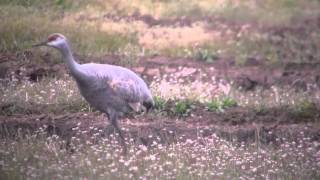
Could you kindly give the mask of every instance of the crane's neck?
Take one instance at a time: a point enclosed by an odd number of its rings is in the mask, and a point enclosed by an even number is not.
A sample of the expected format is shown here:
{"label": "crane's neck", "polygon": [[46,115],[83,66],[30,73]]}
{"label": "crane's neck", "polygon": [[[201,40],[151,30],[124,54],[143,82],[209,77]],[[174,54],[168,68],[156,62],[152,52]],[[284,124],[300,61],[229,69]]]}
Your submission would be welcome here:
{"label": "crane's neck", "polygon": [[70,71],[70,72],[73,76],[77,78],[77,77],[81,77],[82,71],[81,73],[80,64],[75,61],[73,55],[69,46],[68,43],[64,43],[62,48],[59,48],[63,56],[63,58],[67,66]]}

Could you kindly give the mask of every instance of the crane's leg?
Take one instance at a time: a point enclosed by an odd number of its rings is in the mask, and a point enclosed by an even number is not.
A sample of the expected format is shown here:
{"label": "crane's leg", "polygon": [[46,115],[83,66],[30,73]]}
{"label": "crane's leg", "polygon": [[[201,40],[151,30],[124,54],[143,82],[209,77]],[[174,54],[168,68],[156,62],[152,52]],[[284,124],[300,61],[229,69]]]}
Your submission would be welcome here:
{"label": "crane's leg", "polygon": [[123,153],[126,154],[127,150],[127,149],[124,137],[121,130],[120,130],[118,122],[118,116],[115,112],[112,112],[108,113],[108,116],[109,120],[119,135],[121,140],[121,143],[123,147]]}

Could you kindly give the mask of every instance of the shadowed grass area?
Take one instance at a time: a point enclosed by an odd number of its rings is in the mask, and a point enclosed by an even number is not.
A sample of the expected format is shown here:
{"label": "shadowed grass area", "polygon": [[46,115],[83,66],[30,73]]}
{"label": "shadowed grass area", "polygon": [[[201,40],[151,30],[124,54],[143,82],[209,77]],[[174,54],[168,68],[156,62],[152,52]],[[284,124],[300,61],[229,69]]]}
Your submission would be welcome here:
{"label": "shadowed grass area", "polygon": [[[82,0],[73,1],[73,0],[28,0],[22,0],[24,1],[18,0],[0,0],[0,5],[7,5],[18,6],[27,7],[25,8],[31,7],[35,9],[49,9],[47,8],[58,10],[74,10],[80,8],[82,8],[89,4],[88,1]],[[92,1],[91,4],[95,2],[96,1]]]}
{"label": "shadowed grass area", "polygon": [[1,35],[0,43],[1,45],[0,52],[13,52],[22,51],[31,47],[32,44],[38,41],[43,41],[50,33],[59,32],[67,36],[75,52],[82,55],[91,56],[96,56],[111,53],[118,53],[121,48],[123,48],[129,44],[134,44],[138,43],[134,34],[127,34],[127,35],[116,33],[111,33],[101,32],[95,27],[80,23],[65,23],[60,21],[63,16],[62,12],[57,12],[50,9],[45,11],[27,7],[27,8],[19,6],[0,6],[0,16],[3,20],[0,30]]}

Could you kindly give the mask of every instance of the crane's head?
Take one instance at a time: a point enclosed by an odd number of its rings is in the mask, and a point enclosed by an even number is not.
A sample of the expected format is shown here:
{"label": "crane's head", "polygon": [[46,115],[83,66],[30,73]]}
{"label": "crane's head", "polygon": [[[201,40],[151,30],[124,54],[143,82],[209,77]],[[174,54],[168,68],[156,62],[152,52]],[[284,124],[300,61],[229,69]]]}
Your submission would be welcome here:
{"label": "crane's head", "polygon": [[46,46],[53,47],[59,49],[63,48],[64,46],[67,42],[67,40],[64,35],[58,33],[54,33],[54,34],[49,35],[46,41],[33,45],[33,47],[42,46]]}

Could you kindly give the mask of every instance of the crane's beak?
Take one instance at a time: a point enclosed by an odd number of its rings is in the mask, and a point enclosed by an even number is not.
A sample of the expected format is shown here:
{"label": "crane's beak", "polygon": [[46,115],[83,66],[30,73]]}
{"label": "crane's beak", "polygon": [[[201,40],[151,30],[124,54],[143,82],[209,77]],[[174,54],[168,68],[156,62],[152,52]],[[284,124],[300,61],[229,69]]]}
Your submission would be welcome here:
{"label": "crane's beak", "polygon": [[47,45],[47,41],[43,41],[45,42],[41,42],[33,45],[31,46],[33,47],[46,46]]}

